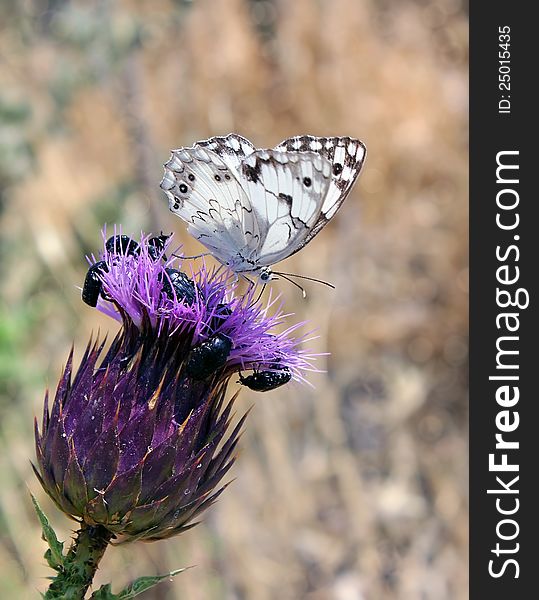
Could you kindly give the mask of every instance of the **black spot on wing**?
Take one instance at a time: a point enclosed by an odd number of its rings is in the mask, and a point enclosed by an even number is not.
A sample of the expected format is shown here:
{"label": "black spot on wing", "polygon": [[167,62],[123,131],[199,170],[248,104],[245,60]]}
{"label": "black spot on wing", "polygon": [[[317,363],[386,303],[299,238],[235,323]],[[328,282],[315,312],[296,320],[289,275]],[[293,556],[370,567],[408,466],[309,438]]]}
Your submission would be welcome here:
{"label": "black spot on wing", "polygon": [[257,157],[254,167],[246,163],[242,163],[242,171],[247,180],[254,183],[258,183],[260,177],[261,167],[261,162]]}
{"label": "black spot on wing", "polygon": [[279,193],[279,199],[283,200],[289,207],[292,207],[293,200],[292,196],[284,193]]}
{"label": "black spot on wing", "polygon": [[296,217],[292,216],[292,223],[295,229],[299,230],[303,228],[307,228],[307,224],[298,217]]}
{"label": "black spot on wing", "polygon": [[[255,149],[251,142],[242,136],[235,134],[230,134],[226,136],[218,136],[196,142],[196,145],[207,149],[215,153],[220,156],[229,156],[240,159],[245,157],[255,150]],[[230,176],[225,176],[226,179],[230,179]]]}
{"label": "black spot on wing", "polygon": [[[342,173],[344,167],[349,167],[353,173],[360,170],[365,156],[365,146],[360,140],[348,136],[342,137],[319,137],[307,135],[296,136],[283,141],[277,148],[283,148],[288,151],[302,152],[307,151],[314,152],[334,163],[333,167],[333,173],[336,178]],[[344,151],[343,164],[334,162],[337,148],[342,148]]]}

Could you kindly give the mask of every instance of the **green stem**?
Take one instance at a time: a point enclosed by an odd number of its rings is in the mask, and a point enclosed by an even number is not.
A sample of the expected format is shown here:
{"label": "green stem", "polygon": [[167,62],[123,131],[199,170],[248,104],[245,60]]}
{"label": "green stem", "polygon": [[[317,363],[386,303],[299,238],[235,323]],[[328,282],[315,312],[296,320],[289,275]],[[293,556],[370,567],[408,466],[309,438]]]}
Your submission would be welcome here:
{"label": "green stem", "polygon": [[64,567],[54,579],[44,597],[47,600],[83,600],[86,592],[93,579],[99,563],[104,554],[112,535],[111,533],[101,526],[90,526],[83,523],[74,540],[64,561]]}

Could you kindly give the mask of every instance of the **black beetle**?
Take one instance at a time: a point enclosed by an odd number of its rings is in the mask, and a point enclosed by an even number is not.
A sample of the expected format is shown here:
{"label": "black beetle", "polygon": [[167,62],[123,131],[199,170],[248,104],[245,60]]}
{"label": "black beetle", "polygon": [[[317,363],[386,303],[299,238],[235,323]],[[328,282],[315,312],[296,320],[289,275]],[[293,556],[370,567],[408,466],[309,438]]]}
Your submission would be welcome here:
{"label": "black beetle", "polygon": [[165,272],[167,276],[159,276],[162,283],[162,292],[166,294],[169,299],[174,300],[174,291],[177,299],[185,301],[188,305],[192,305],[196,299],[196,284],[183,272],[173,268],[165,268]]}
{"label": "black beetle", "polygon": [[111,237],[106,241],[105,246],[108,253],[115,254],[134,255],[138,255],[140,251],[139,244],[131,238],[125,235],[117,235]]}
{"label": "black beetle", "polygon": [[[102,260],[97,262],[89,268],[85,278],[82,293],[82,300],[90,306],[96,307],[100,293],[103,297],[102,288],[102,284],[99,274],[108,271],[108,267],[105,261]],[[116,235],[110,237],[105,244],[106,251],[110,254],[120,254],[136,256],[140,255],[140,246],[136,241],[125,235]],[[148,239],[148,253],[153,260],[157,260],[161,257],[166,260],[166,257],[162,254],[169,236],[162,234]],[[176,282],[177,276],[171,275],[177,295],[186,298],[191,304],[194,300],[194,284],[184,274],[180,274],[186,278]],[[170,285],[167,280],[169,292],[165,292],[171,297],[172,293]],[[180,272],[173,269],[166,269],[167,271],[178,273]]]}
{"label": "black beetle", "polygon": [[224,366],[229,356],[232,346],[232,340],[228,337],[222,334],[216,334],[206,341],[199,344],[192,349],[188,356],[186,363],[186,373],[189,378],[196,380],[204,380]]}
{"label": "black beetle", "polygon": [[[111,237],[106,241],[105,246],[108,253],[138,256],[140,253],[140,246],[135,240],[125,235],[116,235]],[[166,261],[166,256],[162,253],[170,236],[162,234],[155,236],[149,239],[147,243],[148,251],[149,256],[155,261],[162,257]]]}
{"label": "black beetle", "polygon": [[102,282],[100,277],[100,273],[109,271],[106,261],[100,261],[89,267],[84,283],[81,296],[83,301],[90,306],[95,307],[97,304],[98,298],[102,291]]}
{"label": "black beetle", "polygon": [[288,367],[284,367],[276,366],[274,372],[273,370],[255,371],[250,375],[244,378],[239,372],[239,383],[254,391],[263,392],[270,391],[288,383],[291,379],[292,375]]}
{"label": "black beetle", "polygon": [[163,253],[170,235],[165,235],[162,233],[158,236],[156,236],[149,239],[147,244],[148,246],[148,253],[151,258],[156,261],[160,258],[166,261],[167,257]]}
{"label": "black beetle", "polygon": [[213,332],[218,329],[222,324],[232,313],[232,311],[227,304],[219,303],[216,308],[210,323],[210,327]]}

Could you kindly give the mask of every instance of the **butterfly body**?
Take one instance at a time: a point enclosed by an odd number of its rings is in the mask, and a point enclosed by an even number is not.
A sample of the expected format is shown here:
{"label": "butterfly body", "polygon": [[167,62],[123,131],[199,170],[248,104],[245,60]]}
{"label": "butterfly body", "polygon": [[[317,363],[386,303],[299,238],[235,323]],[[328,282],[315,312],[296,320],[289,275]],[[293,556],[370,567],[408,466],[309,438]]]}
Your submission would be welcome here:
{"label": "butterfly body", "polygon": [[256,149],[247,139],[235,134],[197,142],[193,147],[174,149],[166,165],[161,187],[167,194],[170,210],[188,223],[188,232],[203,244],[213,256],[237,274],[254,274],[264,283],[272,279],[272,266],[303,248],[329,221],[339,209],[360,172],[366,153],[364,144],[355,138],[330,138],[299,136],[287,139],[273,149]]}

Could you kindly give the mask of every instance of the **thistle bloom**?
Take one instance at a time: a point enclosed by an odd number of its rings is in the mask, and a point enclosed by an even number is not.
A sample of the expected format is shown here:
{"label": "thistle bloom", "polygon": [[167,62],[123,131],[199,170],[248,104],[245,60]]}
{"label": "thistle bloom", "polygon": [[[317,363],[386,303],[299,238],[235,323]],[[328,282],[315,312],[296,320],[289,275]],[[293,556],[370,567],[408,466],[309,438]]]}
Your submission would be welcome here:
{"label": "thistle bloom", "polygon": [[121,322],[121,330],[107,349],[102,341],[90,342],[74,376],[71,353],[50,409],[46,398],[41,430],[36,423],[36,473],[43,487],[59,508],[86,527],[101,527],[109,537],[120,536],[123,541],[165,539],[193,526],[193,519],[214,502],[223,490],[222,479],[231,467],[243,419],[231,432],[229,427],[234,399],[225,400],[229,378],[243,370],[287,369],[295,380],[302,380],[314,357],[298,348],[304,337],[294,338],[298,324],[278,332],[286,316],[271,297],[266,304],[254,301],[257,291],[253,288],[244,296],[237,295],[233,275],[223,269],[208,272],[204,266],[194,273],[180,272],[181,260],[167,257],[171,240],[162,236],[162,246],[153,245],[150,236],[142,235],[139,242],[124,244],[121,235],[106,243],[91,281],[99,310]]}

